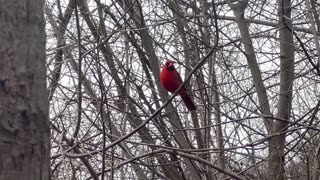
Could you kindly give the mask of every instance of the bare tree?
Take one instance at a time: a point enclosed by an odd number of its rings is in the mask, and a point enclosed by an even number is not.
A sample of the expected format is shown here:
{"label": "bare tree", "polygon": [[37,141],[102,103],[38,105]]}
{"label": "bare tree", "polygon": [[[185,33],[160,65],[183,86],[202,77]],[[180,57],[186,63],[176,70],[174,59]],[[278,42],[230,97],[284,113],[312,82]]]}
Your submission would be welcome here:
{"label": "bare tree", "polygon": [[50,143],[49,135],[48,106],[46,81],[45,50],[45,24],[43,11],[44,1],[39,0],[35,1],[0,1],[1,5],[0,10],[0,75],[0,179],[6,180],[21,179],[32,180],[49,179],[49,157],[50,151],[49,147]]}
{"label": "bare tree", "polygon": [[[51,146],[51,179],[58,179],[159,179],[222,179],[230,177],[236,179],[317,179],[319,167],[319,120],[317,116],[320,103],[318,87],[320,73],[318,60],[319,48],[319,8],[313,0],[249,1],[202,1],[171,0],[163,1],[128,0],[110,1],[95,0],[61,1],[52,0],[47,2],[45,9],[47,20],[47,65],[49,85],[50,117],[52,131]],[[180,97],[173,97],[165,91],[159,82],[161,66],[168,59],[172,59],[185,81],[185,85],[197,106],[197,111],[188,112],[181,102]]]}

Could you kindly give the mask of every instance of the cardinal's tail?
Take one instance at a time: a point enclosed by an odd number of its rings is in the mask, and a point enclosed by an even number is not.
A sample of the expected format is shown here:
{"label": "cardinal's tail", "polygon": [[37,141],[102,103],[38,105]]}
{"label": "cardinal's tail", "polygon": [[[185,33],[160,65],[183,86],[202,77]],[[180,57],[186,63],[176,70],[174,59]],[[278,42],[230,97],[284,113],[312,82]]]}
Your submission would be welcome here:
{"label": "cardinal's tail", "polygon": [[194,103],[191,99],[188,94],[186,94],[182,96],[181,97],[184,103],[189,111],[196,110],[196,107]]}

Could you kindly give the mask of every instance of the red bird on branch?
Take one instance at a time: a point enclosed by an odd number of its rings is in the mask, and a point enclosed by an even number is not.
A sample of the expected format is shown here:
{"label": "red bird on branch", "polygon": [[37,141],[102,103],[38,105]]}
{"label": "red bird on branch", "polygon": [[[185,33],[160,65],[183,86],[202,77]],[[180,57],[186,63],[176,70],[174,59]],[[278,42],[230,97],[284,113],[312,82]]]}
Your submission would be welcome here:
{"label": "red bird on branch", "polygon": [[[174,62],[170,60],[167,60],[167,61],[163,67],[161,72],[160,75],[160,81],[164,88],[168,91],[172,93],[174,93],[179,87],[183,82],[180,75],[176,70],[174,66]],[[186,87],[182,87],[179,92],[178,94],[180,95],[184,103],[189,111],[196,110],[196,107],[188,94],[185,88]]]}

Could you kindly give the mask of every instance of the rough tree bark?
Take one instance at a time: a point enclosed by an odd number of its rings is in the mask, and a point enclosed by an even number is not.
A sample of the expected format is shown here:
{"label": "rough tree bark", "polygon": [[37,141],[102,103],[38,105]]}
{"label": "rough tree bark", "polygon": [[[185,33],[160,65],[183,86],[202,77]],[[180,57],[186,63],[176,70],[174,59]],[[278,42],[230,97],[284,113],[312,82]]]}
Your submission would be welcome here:
{"label": "rough tree bark", "polygon": [[45,180],[49,179],[49,143],[48,102],[48,98],[46,86],[45,48],[45,25],[43,11],[44,0],[8,1],[0,0],[0,99],[0,179],[7,180],[15,179],[34,180]]}

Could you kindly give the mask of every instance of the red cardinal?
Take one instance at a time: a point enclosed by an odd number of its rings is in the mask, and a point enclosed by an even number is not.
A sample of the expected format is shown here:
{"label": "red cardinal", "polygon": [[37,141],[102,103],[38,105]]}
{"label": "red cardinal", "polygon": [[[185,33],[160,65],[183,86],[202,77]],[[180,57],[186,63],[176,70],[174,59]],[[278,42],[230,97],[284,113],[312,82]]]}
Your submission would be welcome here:
{"label": "red cardinal", "polygon": [[[174,66],[174,62],[170,60],[167,60],[167,61],[163,67],[160,76],[160,81],[164,88],[168,91],[172,93],[174,93],[179,87],[183,82],[180,75],[176,70]],[[182,87],[178,94],[180,95],[182,99],[189,111],[196,110],[196,107],[186,91],[185,87]]]}

